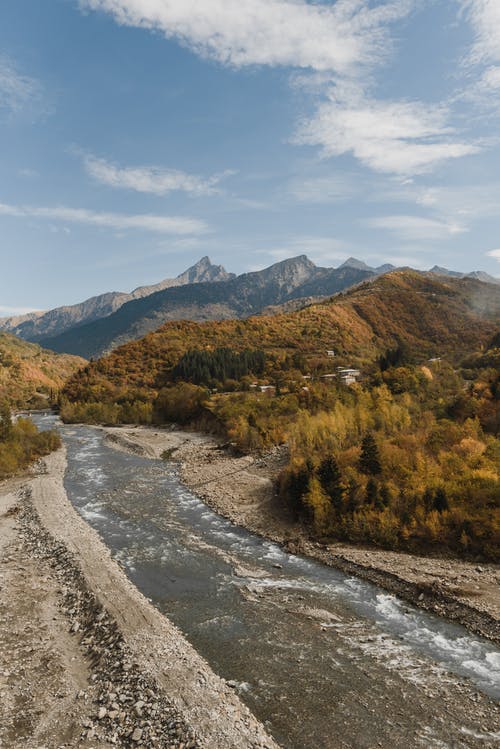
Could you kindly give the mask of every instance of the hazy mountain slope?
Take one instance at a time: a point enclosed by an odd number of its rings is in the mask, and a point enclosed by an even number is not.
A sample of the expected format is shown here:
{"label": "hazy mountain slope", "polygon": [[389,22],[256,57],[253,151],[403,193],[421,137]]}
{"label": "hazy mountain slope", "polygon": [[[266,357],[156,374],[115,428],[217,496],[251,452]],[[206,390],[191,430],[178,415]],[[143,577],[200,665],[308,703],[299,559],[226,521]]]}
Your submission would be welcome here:
{"label": "hazy mountain slope", "polygon": [[463,273],[451,270],[435,265],[429,272],[440,275],[458,278],[472,278],[487,283],[500,284],[500,280],[483,271],[474,271],[467,273]]}
{"label": "hazy mountain slope", "polygon": [[10,334],[0,332],[0,400],[6,399],[13,405],[17,407],[39,406],[44,404],[44,399],[50,392],[60,390],[67,378],[86,363],[83,359],[65,354],[61,355],[42,349],[39,345],[23,341]]}
{"label": "hazy mountain slope", "polygon": [[218,284],[208,283],[194,284],[168,289],[124,305],[114,314],[104,319],[68,332],[60,336],[42,339],[45,345],[55,350],[84,355],[88,358],[97,356],[129,340],[134,340],[159,327],[168,320],[188,319],[197,321],[242,318],[258,313],[271,305],[278,305],[293,299],[309,296],[322,296],[332,294],[370,276],[370,272],[348,268],[338,270],[318,268],[305,256],[300,256],[276,264],[264,270],[245,274]]}
{"label": "hazy mountain slope", "polygon": [[221,265],[212,265],[208,257],[204,258],[174,279],[166,279],[155,285],[139,287],[130,293],[120,292],[111,292],[96,296],[74,305],[64,306],[45,312],[30,313],[22,316],[0,319],[0,330],[5,330],[27,340],[39,342],[48,337],[55,336],[83,324],[87,324],[110,315],[127,302],[136,299],[140,299],[163,289],[199,282],[209,282],[213,283],[230,279],[235,275],[227,273]]}
{"label": "hazy mountain slope", "polygon": [[460,358],[491,340],[500,323],[500,291],[497,286],[484,284],[473,279],[439,279],[413,272],[394,272],[366,283],[329,301],[286,314],[254,317],[248,319],[200,323],[181,321],[168,323],[144,338],[124,345],[99,361],[91,364],[71,379],[66,392],[75,400],[93,399],[93,392],[105,392],[108,383],[115,387],[159,388],[168,378],[168,373],[187,350],[228,346],[236,350],[260,349],[278,356],[300,354],[312,362],[326,355],[326,350],[333,348],[339,357],[359,362],[371,360],[399,341],[404,341],[421,361],[430,356],[447,356],[453,359]]}

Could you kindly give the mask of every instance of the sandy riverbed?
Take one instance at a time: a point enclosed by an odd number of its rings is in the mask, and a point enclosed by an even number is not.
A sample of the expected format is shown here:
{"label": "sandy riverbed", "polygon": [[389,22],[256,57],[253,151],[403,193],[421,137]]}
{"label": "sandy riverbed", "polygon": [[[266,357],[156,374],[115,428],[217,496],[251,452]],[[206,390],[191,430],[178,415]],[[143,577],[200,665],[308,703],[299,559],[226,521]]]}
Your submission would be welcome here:
{"label": "sandy riverbed", "polygon": [[449,558],[423,557],[418,555],[356,547],[343,544],[319,545],[310,541],[300,526],[287,518],[274,493],[273,481],[286,458],[279,450],[257,460],[251,456],[233,457],[210,436],[191,432],[138,427],[111,427],[105,429],[109,443],[117,448],[158,459],[166,452],[179,463],[181,480],[213,509],[235,523],[281,544],[290,551],[302,553],[375,583],[417,605],[465,625],[469,630],[500,643],[500,566],[491,564],[477,564]]}
{"label": "sandy riverbed", "polygon": [[209,667],[167,618],[160,614],[128,580],[97,535],[72,508],[64,490],[65,453],[63,449],[40,462],[38,475],[0,485],[0,701],[0,746],[24,749],[126,746],[225,749],[276,749],[276,744],[229,687]]}

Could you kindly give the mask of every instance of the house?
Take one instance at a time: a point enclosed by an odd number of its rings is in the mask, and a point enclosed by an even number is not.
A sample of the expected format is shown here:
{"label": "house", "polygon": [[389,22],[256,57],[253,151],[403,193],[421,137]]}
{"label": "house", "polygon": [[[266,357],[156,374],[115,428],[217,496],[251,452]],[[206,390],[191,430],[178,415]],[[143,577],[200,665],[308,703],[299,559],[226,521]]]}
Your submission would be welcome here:
{"label": "house", "polygon": [[356,383],[361,374],[359,370],[351,368],[339,368],[338,375],[340,379],[344,384],[349,385]]}
{"label": "house", "polygon": [[334,357],[335,355],[335,354],[334,350],[327,350],[327,352],[326,352],[328,357]]}
{"label": "house", "polygon": [[262,393],[275,394],[276,391],[276,387],[272,385],[260,385],[260,390]]}

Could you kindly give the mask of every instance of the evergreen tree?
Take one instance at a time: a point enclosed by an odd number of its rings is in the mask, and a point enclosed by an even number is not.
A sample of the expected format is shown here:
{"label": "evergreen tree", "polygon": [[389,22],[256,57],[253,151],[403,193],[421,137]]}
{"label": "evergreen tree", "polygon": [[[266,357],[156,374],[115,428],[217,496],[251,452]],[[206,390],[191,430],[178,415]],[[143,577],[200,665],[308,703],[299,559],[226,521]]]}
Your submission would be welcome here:
{"label": "evergreen tree", "polygon": [[379,502],[381,509],[390,505],[391,501],[391,492],[386,484],[382,484],[380,488],[379,497]]}
{"label": "evergreen tree", "polygon": [[440,487],[436,491],[434,498],[434,508],[437,512],[441,513],[447,510],[449,507],[447,496],[444,488]]}
{"label": "evergreen tree", "polygon": [[343,502],[345,490],[343,485],[340,471],[337,462],[333,456],[329,456],[321,462],[317,470],[317,475],[322,487],[330,498],[332,505],[337,511],[341,510]]}
{"label": "evergreen tree", "polygon": [[372,434],[368,432],[363,439],[362,443],[359,467],[362,472],[368,475],[379,475],[382,470],[378,447]]}
{"label": "evergreen tree", "polygon": [[376,483],[374,479],[370,477],[367,483],[366,487],[365,496],[365,500],[366,504],[370,505],[374,505],[378,504],[378,488]]}
{"label": "evergreen tree", "polygon": [[426,513],[430,512],[434,507],[434,496],[432,491],[430,488],[426,488],[422,498],[423,503]]}

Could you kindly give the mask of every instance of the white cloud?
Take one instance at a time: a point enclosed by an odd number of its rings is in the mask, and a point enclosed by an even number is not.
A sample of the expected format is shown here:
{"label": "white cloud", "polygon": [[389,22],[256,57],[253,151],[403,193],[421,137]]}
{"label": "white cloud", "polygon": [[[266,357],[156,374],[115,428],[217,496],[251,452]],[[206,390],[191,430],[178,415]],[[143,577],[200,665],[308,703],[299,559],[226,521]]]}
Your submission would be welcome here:
{"label": "white cloud", "polygon": [[265,65],[284,66],[345,73],[357,66],[386,56],[388,47],[386,31],[387,25],[408,15],[416,0],[390,0],[374,7],[369,0],[338,0],[332,6],[301,0],[207,0],[80,0],[81,7],[111,13],[119,24],[161,31],[167,38],[175,38],[198,54],[231,66]]}
{"label": "white cloud", "polygon": [[120,168],[102,159],[87,154],[84,158],[85,169],[91,177],[102,183],[113,187],[129,189],[144,193],[163,195],[173,191],[182,191],[194,196],[204,196],[213,194],[217,192],[216,187],[222,179],[234,173],[228,171],[205,178],[170,169],[164,169],[152,166]]}
{"label": "white cloud", "polygon": [[0,110],[2,109],[15,114],[22,110],[33,102],[39,100],[41,95],[40,85],[36,80],[19,73],[13,63],[5,57],[0,57]]}
{"label": "white cloud", "polygon": [[61,206],[53,207],[17,206],[0,203],[0,215],[28,218],[37,218],[105,227],[121,230],[133,229],[159,233],[184,235],[199,234],[208,230],[207,225],[202,221],[192,218],[153,215],[149,214],[141,214],[135,215],[93,211],[84,209],[78,209]]}
{"label": "white cloud", "polygon": [[350,153],[366,166],[378,172],[409,175],[427,172],[443,161],[479,152],[478,146],[455,139],[453,130],[447,123],[449,113],[445,106],[427,105],[419,102],[405,101],[399,102],[379,101],[365,97],[361,91],[349,87],[332,89],[329,99],[321,103],[313,117],[300,125],[293,142],[321,147],[326,158]]}
{"label": "white cloud", "polygon": [[500,262],[500,249],[495,249],[486,253],[488,256],[493,258]]}
{"label": "white cloud", "polygon": [[472,62],[500,61],[500,3],[496,0],[462,0],[462,5],[466,11],[475,33],[475,43],[471,53]]}
{"label": "white cloud", "polygon": [[410,241],[415,240],[436,240],[449,238],[467,232],[467,228],[457,223],[416,216],[399,215],[383,216],[367,220],[368,225],[374,228],[387,230],[395,234],[402,239]]}
{"label": "white cloud", "polygon": [[492,91],[500,89],[500,66],[493,66],[485,70],[480,80],[479,85],[484,89]]}

